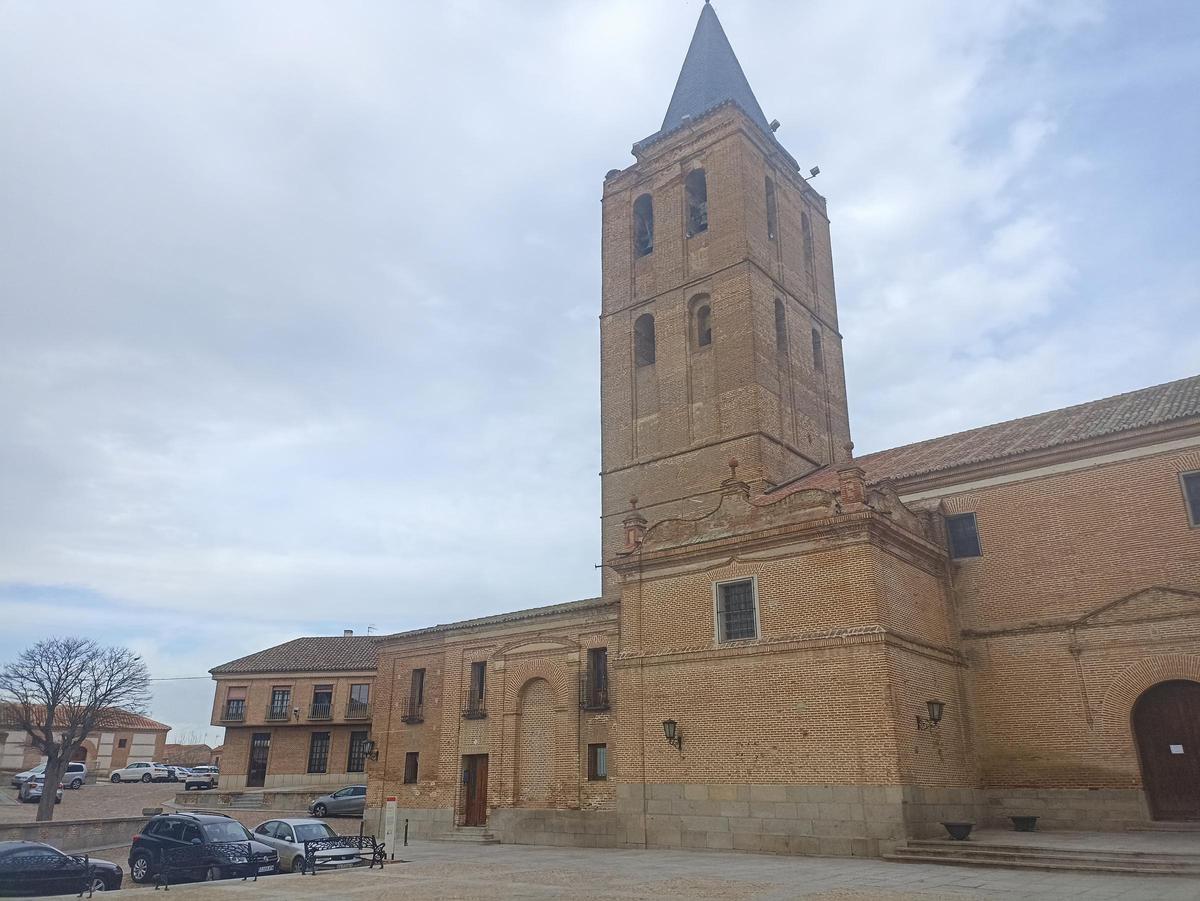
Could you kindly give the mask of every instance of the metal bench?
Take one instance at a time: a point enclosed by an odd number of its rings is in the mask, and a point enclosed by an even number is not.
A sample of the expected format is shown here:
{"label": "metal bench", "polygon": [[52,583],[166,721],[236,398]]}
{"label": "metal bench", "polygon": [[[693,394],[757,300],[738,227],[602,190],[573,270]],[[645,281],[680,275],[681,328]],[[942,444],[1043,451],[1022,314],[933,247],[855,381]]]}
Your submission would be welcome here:
{"label": "metal bench", "polygon": [[385,845],[376,841],[375,835],[351,835],[325,839],[304,841],[305,873],[315,875],[318,869],[316,865],[317,855],[320,851],[340,849],[352,849],[356,851],[360,861],[368,862],[368,869],[372,869],[377,865],[382,869],[386,859]]}

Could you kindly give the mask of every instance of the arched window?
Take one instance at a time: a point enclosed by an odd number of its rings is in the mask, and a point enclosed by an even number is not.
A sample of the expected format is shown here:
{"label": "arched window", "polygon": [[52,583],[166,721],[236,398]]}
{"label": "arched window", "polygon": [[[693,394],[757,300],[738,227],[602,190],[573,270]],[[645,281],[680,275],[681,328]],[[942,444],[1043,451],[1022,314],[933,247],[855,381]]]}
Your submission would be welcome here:
{"label": "arched window", "polygon": [[638,317],[634,326],[634,342],[635,362],[637,366],[651,365],[655,364],[655,326],[654,317],[648,313]]}
{"label": "arched window", "polygon": [[703,169],[695,169],[688,173],[685,179],[685,200],[687,219],[687,238],[708,230],[708,218],[706,176]]}
{"label": "arched window", "polygon": [[776,298],[774,304],[776,349],[778,354],[786,354],[787,350],[786,317],[785,307],[781,299]]}
{"label": "arched window", "polygon": [[697,347],[705,347],[711,345],[712,339],[711,307],[706,303],[696,307],[694,318],[695,341]]}
{"label": "arched window", "polygon": [[801,219],[805,260],[806,266],[811,270],[813,265],[814,255],[814,248],[811,221],[808,212],[802,210]]}
{"label": "arched window", "polygon": [[654,242],[654,225],[653,202],[650,194],[642,194],[635,201],[633,206],[634,226],[634,242],[636,255],[640,257],[650,254],[653,250]]}
{"label": "arched window", "polygon": [[768,237],[771,241],[776,239],[778,226],[775,187],[771,177],[766,177],[765,182],[765,191]]}
{"label": "arched window", "polygon": [[812,339],[813,359],[814,369],[819,370],[824,370],[824,363],[822,339],[821,332],[816,328],[812,328]]}

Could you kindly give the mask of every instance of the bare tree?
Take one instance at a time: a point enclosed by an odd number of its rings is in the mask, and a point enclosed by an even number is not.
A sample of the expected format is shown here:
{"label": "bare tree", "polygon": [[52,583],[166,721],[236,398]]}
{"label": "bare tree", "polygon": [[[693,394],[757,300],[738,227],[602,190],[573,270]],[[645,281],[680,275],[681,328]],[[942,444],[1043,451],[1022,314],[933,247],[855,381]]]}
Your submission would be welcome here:
{"label": "bare tree", "polygon": [[36,816],[37,821],[52,820],[57,789],[69,762],[88,734],[105,725],[115,708],[143,714],[150,697],[148,669],[140,656],[125,648],[101,646],[86,638],[53,638],[38,642],[0,670],[0,703],[8,704],[8,719],[29,734],[33,746],[46,756],[45,787]]}

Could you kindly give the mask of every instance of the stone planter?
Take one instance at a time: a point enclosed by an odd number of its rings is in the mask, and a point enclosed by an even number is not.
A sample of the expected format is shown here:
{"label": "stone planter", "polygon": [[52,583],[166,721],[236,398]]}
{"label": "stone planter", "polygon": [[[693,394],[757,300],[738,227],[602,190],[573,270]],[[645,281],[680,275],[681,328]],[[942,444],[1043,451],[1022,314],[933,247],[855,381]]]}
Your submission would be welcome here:
{"label": "stone planter", "polygon": [[943,822],[942,824],[946,829],[951,839],[958,841],[963,841],[967,840],[975,824],[972,822]]}
{"label": "stone planter", "polygon": [[1024,832],[1031,832],[1036,831],[1036,824],[1039,816],[1010,816],[1015,831]]}

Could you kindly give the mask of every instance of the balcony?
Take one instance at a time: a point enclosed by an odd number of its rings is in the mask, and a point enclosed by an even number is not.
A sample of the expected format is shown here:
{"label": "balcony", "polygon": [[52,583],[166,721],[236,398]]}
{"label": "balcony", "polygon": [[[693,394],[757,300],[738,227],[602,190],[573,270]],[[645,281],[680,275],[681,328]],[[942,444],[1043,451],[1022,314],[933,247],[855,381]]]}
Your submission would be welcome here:
{"label": "balcony", "polygon": [[290,715],[290,704],[272,704],[267,706],[265,717],[265,721],[285,721],[289,719]]}
{"label": "balcony", "polygon": [[331,702],[315,702],[310,705],[308,719],[313,720],[331,720],[333,716],[333,706]]}
{"label": "balcony", "polygon": [[406,705],[404,714],[401,717],[402,722],[409,724],[417,724],[423,722],[423,702],[410,699]]}
{"label": "balcony", "polygon": [[610,709],[609,685],[607,669],[595,671],[585,671],[581,674],[579,704],[582,710],[591,711],[605,711]]}
{"label": "balcony", "polygon": [[345,714],[346,719],[368,719],[371,715],[371,710],[369,702],[352,699],[348,701]]}
{"label": "balcony", "polygon": [[240,701],[238,702],[227,702],[220,717],[223,722],[243,722],[245,719],[245,703]]}
{"label": "balcony", "polygon": [[472,696],[468,700],[467,704],[462,714],[464,719],[471,720],[483,719],[487,717],[487,713],[483,697],[476,697]]}

